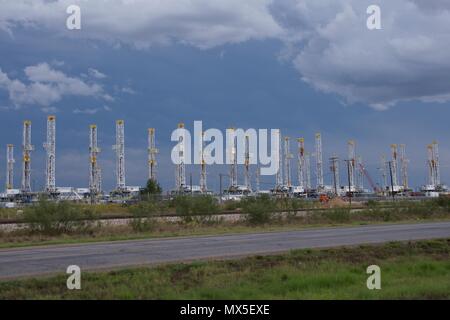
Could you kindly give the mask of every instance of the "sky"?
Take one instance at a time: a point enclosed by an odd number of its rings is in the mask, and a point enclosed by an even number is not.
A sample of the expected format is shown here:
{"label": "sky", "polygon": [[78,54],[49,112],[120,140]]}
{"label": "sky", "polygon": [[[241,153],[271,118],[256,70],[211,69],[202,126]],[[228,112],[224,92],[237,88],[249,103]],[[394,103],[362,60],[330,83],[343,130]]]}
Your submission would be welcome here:
{"label": "sky", "polygon": [[[57,151],[56,174],[58,186],[86,187],[88,183],[88,127],[93,123],[98,125],[104,188],[114,188],[114,160],[115,119],[125,120],[127,185],[144,185],[147,177],[147,128],[155,127],[159,154],[158,179],[166,191],[174,186],[174,167],[169,156],[174,144],[169,137],[180,121],[192,130],[194,120],[202,120],[204,128],[280,128],[283,134],[294,138],[305,137],[307,150],[313,151],[315,132],[321,132],[323,138],[325,183],[331,183],[328,160],[334,154],[346,160],[348,139],[355,139],[357,151],[373,179],[379,182],[380,155],[389,156],[391,143],[406,144],[409,165],[410,185],[417,187],[427,182],[426,146],[434,140],[439,141],[442,181],[450,183],[450,154],[448,122],[450,110],[450,4],[444,0],[380,0],[376,3],[381,9],[381,30],[369,30],[366,25],[367,7],[374,3],[364,0],[166,0],[162,2],[154,0],[52,1],[0,0],[0,147],[0,182],[6,179],[6,144],[15,144],[15,184],[19,188],[22,121],[31,119],[33,135],[32,176],[34,189],[42,189],[44,179],[44,149],[46,118],[50,113],[57,116]],[[74,3],[81,8],[81,30],[68,30],[66,8]],[[208,168],[208,187],[217,190],[219,173],[228,171],[223,165]],[[188,166],[194,184],[198,184],[199,166]],[[270,188],[275,182],[275,177],[263,177],[261,188]],[[341,183],[347,178],[342,169]],[[296,181],[295,169],[291,177]]]}

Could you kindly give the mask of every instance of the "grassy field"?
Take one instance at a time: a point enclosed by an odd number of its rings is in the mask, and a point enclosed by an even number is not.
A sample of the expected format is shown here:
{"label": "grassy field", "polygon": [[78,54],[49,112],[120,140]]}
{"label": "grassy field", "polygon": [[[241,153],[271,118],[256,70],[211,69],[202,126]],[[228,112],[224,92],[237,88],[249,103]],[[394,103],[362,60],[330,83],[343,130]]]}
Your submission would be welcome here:
{"label": "grassy field", "polygon": [[[232,260],[165,265],[156,267],[145,267],[108,272],[82,273],[82,289],[73,291],[66,290],[66,276],[0,282],[0,299],[450,299],[450,239],[437,240],[405,243],[397,242],[380,245],[330,249],[297,250],[287,254],[270,256],[261,256]],[[373,263],[381,267],[381,290],[368,290],[366,286],[367,275],[366,268]]]}

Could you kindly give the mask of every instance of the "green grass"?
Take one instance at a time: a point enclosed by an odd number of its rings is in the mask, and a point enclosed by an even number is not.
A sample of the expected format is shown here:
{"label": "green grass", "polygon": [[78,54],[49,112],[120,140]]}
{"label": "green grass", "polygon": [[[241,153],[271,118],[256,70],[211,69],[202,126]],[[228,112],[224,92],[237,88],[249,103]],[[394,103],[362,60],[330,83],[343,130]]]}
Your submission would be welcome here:
{"label": "green grass", "polygon": [[[65,288],[66,276],[59,276],[36,279],[28,279],[5,282],[0,282],[0,299],[7,299],[450,299],[450,239],[404,243],[398,242],[381,245],[315,250],[297,250],[287,254],[268,256],[259,256],[233,260],[166,265],[157,267],[145,267],[107,272],[82,273],[82,290],[70,291]],[[381,290],[367,290],[366,285],[366,267],[375,263],[381,267]]]}

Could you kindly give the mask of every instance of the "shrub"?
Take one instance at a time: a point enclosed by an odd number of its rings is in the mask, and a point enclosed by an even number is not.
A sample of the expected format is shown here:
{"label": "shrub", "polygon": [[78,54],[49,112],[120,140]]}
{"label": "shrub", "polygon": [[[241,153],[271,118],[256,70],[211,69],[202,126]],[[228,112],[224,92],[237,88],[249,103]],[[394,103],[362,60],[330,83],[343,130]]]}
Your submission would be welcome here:
{"label": "shrub", "polygon": [[326,211],[326,212],[322,214],[325,218],[333,222],[337,222],[339,223],[346,222],[350,221],[351,216],[350,209],[346,208],[337,208],[335,209]]}
{"label": "shrub", "polygon": [[129,208],[129,211],[132,213],[133,217],[130,221],[130,225],[134,231],[140,232],[149,231],[153,230],[156,225],[156,221],[154,217],[159,210],[159,206],[156,202],[144,201],[134,205]]}
{"label": "shrub", "polygon": [[85,233],[91,231],[95,224],[95,215],[91,208],[84,208],[75,204],[67,202],[51,202],[44,198],[41,198],[38,203],[30,207],[27,207],[24,212],[24,220],[30,231],[46,234],[77,233]]}
{"label": "shrub", "polygon": [[182,217],[184,222],[188,223],[196,220],[199,222],[211,222],[213,215],[218,213],[220,209],[216,199],[210,195],[190,196],[182,195],[184,196],[177,196],[173,201],[176,213]]}
{"label": "shrub", "polygon": [[255,198],[247,198],[242,200],[242,208],[244,213],[247,213],[247,221],[252,224],[262,224],[267,223],[271,221],[273,217],[273,215],[277,209],[276,201],[272,199],[267,195],[261,195]]}

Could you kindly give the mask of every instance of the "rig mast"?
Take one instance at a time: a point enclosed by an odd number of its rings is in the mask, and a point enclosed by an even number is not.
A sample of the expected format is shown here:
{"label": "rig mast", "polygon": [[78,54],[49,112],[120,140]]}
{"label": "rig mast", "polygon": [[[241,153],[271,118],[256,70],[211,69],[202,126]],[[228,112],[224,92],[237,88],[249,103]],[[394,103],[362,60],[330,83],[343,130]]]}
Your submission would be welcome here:
{"label": "rig mast", "polygon": [[292,186],[291,177],[291,173],[290,160],[293,156],[290,152],[290,138],[285,136],[284,141],[284,186],[288,187],[288,188]]}
{"label": "rig mast", "polygon": [[116,190],[120,192],[125,190],[126,186],[125,175],[125,145],[124,124],[124,120],[116,120],[116,144],[112,147],[116,152],[116,168],[115,172],[116,178]]}
{"label": "rig mast", "polygon": [[317,190],[319,190],[323,189],[324,185],[323,173],[322,152],[322,140],[321,135],[322,134],[318,133],[315,135],[316,159],[316,169],[317,187],[316,185]]}
{"label": "rig mast", "polygon": [[392,182],[394,186],[398,186],[398,148],[397,144],[392,144],[391,147],[391,151],[392,159],[391,163],[392,177]]}
{"label": "rig mast", "polygon": [[200,183],[200,189],[202,193],[206,193],[207,191],[207,180],[206,163],[204,155],[205,139],[204,141],[205,132],[202,132],[201,135],[201,164]]}
{"label": "rig mast", "polygon": [[7,148],[7,163],[6,182],[6,189],[9,190],[14,188],[14,162],[15,164],[14,155],[14,145],[8,143]]}
{"label": "rig mast", "polygon": [[23,159],[22,174],[22,178],[21,189],[22,193],[31,193],[31,153],[34,149],[34,147],[31,143],[31,121],[26,120],[23,124],[23,129],[22,152]]}
{"label": "rig mast", "polygon": [[355,176],[356,160],[355,145],[355,141],[349,139],[348,144],[348,156],[349,164],[348,162],[349,169],[348,167],[349,177],[349,186],[350,190],[347,192],[351,192],[355,190]]}
{"label": "rig mast", "polygon": [[101,192],[101,176],[100,169],[98,163],[98,156],[100,152],[100,147],[99,149],[98,144],[97,125],[90,125],[89,137],[90,141],[89,147],[90,159],[89,185],[90,193],[92,199],[94,200],[97,195]]}
{"label": "rig mast", "polygon": [[406,156],[406,145],[404,144],[400,144],[400,157],[401,175],[401,179],[402,185],[405,190],[409,189],[408,169],[408,165],[409,161]]}
{"label": "rig mast", "polygon": [[439,157],[438,144],[435,140],[432,144],[428,145],[427,150],[428,148],[428,156],[429,178],[429,184],[434,187],[435,190],[440,184],[440,170]]}
{"label": "rig mast", "polygon": [[148,171],[149,169],[148,175],[148,179],[155,181],[156,181],[156,173],[157,163],[156,156],[159,152],[157,148],[156,149],[155,133],[155,129],[153,128],[149,128],[148,131]]}
{"label": "rig mast", "polygon": [[311,165],[310,160],[311,156],[309,152],[306,152],[305,155],[305,164],[306,182],[306,187],[307,189],[311,189]]}
{"label": "rig mast", "polygon": [[46,151],[46,174],[45,191],[49,193],[56,192],[56,178],[55,174],[56,156],[56,117],[52,115],[47,117],[47,139],[45,143],[44,142],[44,147]]}
{"label": "rig mast", "polygon": [[[176,165],[176,170],[175,174],[176,182],[176,190],[179,192],[183,192],[183,190],[186,185],[185,159],[185,140],[186,138],[184,134],[184,130],[183,130],[183,134],[179,137],[178,144],[178,151],[180,162],[180,163]],[[180,123],[179,122],[178,127],[180,129],[184,129],[184,123]]]}
{"label": "rig mast", "polygon": [[357,156],[356,161],[357,162],[356,167],[357,165],[356,186],[357,190],[362,192],[364,189],[364,174],[365,176],[364,168],[361,156]]}
{"label": "rig mast", "polygon": [[280,130],[276,130],[274,135],[277,135],[278,142],[278,146],[277,150],[273,150],[278,158],[279,167],[277,172],[276,175],[276,180],[275,191],[281,191],[283,187],[283,152],[282,150],[283,146],[282,142],[282,138]]}
{"label": "rig mast", "polygon": [[244,183],[248,191],[252,190],[251,189],[251,185],[250,168],[250,152],[249,137],[247,134],[245,137],[245,159],[244,166],[245,172],[244,179],[245,179]]}
{"label": "rig mast", "polygon": [[233,140],[232,145],[229,151],[230,153],[230,157],[232,160],[232,162],[230,166],[230,190],[234,190],[237,188],[238,184],[238,174],[237,169],[238,171],[237,162],[237,138],[235,134],[234,135],[235,128],[229,128],[230,132],[233,136]]}
{"label": "rig mast", "polygon": [[298,166],[297,175],[299,186],[304,188],[306,187],[305,178],[305,153],[304,138],[299,138],[297,139],[298,145],[298,157],[297,162],[298,160]]}

